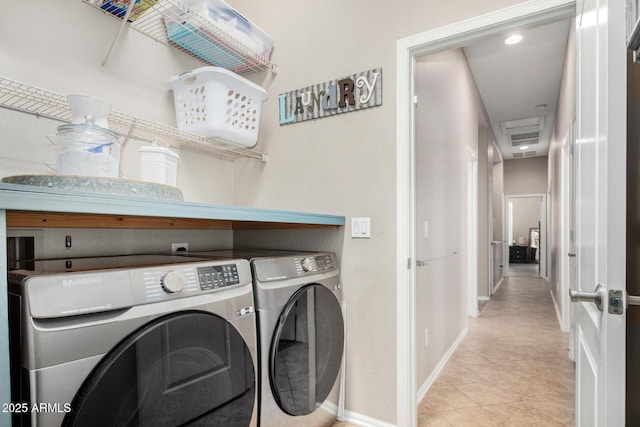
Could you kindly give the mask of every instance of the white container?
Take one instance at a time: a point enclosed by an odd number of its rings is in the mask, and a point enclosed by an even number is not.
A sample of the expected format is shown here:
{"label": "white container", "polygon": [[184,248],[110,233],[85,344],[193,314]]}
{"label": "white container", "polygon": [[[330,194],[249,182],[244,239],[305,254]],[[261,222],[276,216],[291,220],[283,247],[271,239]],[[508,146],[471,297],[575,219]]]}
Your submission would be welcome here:
{"label": "white container", "polygon": [[262,104],[267,98],[266,91],[261,87],[228,70],[217,67],[203,67],[171,78],[169,84],[174,93],[174,102],[178,129],[202,135],[208,137],[220,138],[230,143],[250,148],[256,144],[259,131],[260,117]]}
{"label": "white container", "polygon": [[140,167],[140,180],[145,181],[169,185],[175,187],[177,183],[177,171],[179,155],[167,148],[155,145],[151,146],[141,146],[140,151],[141,160]]}
{"label": "white container", "polygon": [[268,60],[271,54],[273,46],[273,39],[260,28],[222,0],[183,0],[183,3],[187,5],[195,12],[226,32],[232,37],[262,57]]}

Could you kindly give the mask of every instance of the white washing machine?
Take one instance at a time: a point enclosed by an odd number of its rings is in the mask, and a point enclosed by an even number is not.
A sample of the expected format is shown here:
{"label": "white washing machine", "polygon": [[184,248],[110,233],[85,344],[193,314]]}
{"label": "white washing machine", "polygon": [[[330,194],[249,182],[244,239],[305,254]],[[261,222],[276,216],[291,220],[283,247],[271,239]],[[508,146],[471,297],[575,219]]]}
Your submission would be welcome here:
{"label": "white washing machine", "polygon": [[9,297],[12,404],[14,425],[49,426],[234,426],[243,427],[257,424],[257,340],[250,267],[246,260],[214,260],[153,255],[20,262],[20,269],[9,272]]}
{"label": "white washing machine", "polygon": [[258,325],[260,366],[259,417],[260,425],[264,427],[299,426],[311,427],[332,425],[337,417],[340,388],[339,383],[344,347],[344,326],[339,268],[335,254],[327,252],[297,252],[248,249],[244,250],[212,251],[191,253],[190,256],[226,256],[232,258],[244,258],[250,260],[253,276]]}

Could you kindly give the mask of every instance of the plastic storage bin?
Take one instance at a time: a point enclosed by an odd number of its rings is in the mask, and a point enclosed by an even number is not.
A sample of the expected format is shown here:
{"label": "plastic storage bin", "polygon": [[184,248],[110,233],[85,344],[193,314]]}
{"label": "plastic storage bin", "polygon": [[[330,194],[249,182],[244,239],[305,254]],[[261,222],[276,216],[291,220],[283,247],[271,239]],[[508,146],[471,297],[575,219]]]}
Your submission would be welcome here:
{"label": "plastic storage bin", "polygon": [[184,4],[201,16],[205,18],[216,26],[260,56],[268,60],[270,57],[273,45],[273,39],[262,30],[222,0],[182,0]]}
{"label": "plastic storage bin", "polygon": [[152,182],[169,185],[175,187],[177,183],[177,171],[179,155],[167,148],[158,146],[155,144],[152,146],[144,146],[140,147],[140,179],[144,181]]}
{"label": "plastic storage bin", "polygon": [[[107,0],[102,2],[101,8],[116,16],[123,18],[125,16],[130,3],[130,0]],[[128,20],[133,21],[138,18],[151,7],[157,3],[157,0],[136,0]],[[90,3],[94,4],[99,3],[99,0],[91,0]]]}
{"label": "plastic storage bin", "polygon": [[[188,23],[178,24],[165,20],[169,40],[184,49],[201,58],[209,63],[240,73],[245,72],[250,69],[247,58],[239,55],[230,54],[234,48],[225,45],[222,41],[218,40],[214,36],[199,30]],[[216,43],[205,41],[210,39],[216,40]]]}
{"label": "plastic storage bin", "polygon": [[228,70],[216,67],[203,67],[171,78],[169,84],[174,93],[174,102],[178,129],[210,137],[220,138],[230,143],[248,147],[254,146],[257,142],[262,104],[267,98],[265,89],[243,78]]}

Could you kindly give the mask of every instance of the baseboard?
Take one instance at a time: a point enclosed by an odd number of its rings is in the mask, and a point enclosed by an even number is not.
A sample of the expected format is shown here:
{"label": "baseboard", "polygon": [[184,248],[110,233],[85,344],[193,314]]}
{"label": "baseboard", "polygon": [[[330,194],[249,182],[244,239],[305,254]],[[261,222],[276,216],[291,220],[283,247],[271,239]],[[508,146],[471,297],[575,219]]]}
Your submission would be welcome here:
{"label": "baseboard", "polygon": [[554,293],[552,288],[551,290],[550,288],[550,292],[554,306],[555,311],[561,330],[566,333],[570,331],[564,330],[563,325],[563,321],[560,309]]}
{"label": "baseboard", "polygon": [[396,425],[367,416],[356,412],[345,410],[345,419],[339,420],[350,424],[363,427],[396,427]]}
{"label": "baseboard", "polygon": [[[418,391],[417,397],[417,401],[420,402],[424,399],[428,391],[435,381],[440,375],[445,366],[468,332],[468,328],[465,328],[459,335],[447,351],[431,374],[423,384]],[[341,421],[357,426],[366,427],[396,427],[396,425],[388,422],[379,420],[353,411],[345,410],[345,417]]]}
{"label": "baseboard", "polygon": [[479,296],[478,299],[480,301],[485,301],[487,302],[491,300],[491,298],[487,296]]}
{"label": "baseboard", "polygon": [[431,374],[419,389],[417,395],[417,403],[422,401],[433,384],[440,375],[445,366],[468,332],[468,328],[465,328],[459,335],[454,342],[447,351]]}
{"label": "baseboard", "polygon": [[504,276],[502,276],[500,280],[498,282],[494,287],[493,290],[493,294],[495,294],[499,287],[500,287],[504,280]]}

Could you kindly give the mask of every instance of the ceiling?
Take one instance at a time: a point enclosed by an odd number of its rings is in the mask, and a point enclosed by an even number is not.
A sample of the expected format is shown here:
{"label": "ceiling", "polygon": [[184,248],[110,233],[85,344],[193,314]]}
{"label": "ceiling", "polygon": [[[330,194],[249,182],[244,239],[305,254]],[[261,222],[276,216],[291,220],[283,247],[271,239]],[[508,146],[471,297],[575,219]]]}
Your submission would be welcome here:
{"label": "ceiling", "polygon": [[[528,28],[485,39],[463,49],[488,115],[489,121],[504,160],[547,155],[553,126],[559,92],[567,42],[571,21],[567,19],[535,27]],[[522,42],[512,45],[505,44],[505,39],[512,34],[522,34]]]}

